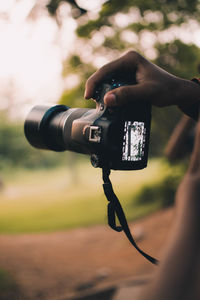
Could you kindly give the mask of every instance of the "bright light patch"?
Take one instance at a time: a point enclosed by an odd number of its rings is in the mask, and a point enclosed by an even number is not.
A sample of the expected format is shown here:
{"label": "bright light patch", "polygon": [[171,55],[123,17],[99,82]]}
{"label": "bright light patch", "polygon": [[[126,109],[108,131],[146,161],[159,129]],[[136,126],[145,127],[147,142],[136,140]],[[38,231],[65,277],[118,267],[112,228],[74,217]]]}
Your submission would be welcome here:
{"label": "bright light patch", "polygon": [[108,0],[78,0],[76,1],[79,6],[80,4],[80,7],[90,11],[95,10],[100,10],[101,7],[103,3],[104,3]]}
{"label": "bright light patch", "polygon": [[15,2],[15,0],[2,0],[4,1],[0,1],[0,12],[6,13],[4,12],[9,12]]}

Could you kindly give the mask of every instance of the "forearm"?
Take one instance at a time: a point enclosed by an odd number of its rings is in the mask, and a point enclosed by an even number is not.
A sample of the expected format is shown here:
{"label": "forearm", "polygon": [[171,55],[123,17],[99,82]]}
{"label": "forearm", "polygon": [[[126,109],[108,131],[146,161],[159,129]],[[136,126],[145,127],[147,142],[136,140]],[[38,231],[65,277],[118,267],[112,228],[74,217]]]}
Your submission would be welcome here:
{"label": "forearm", "polygon": [[[198,269],[198,263],[200,259],[200,195],[199,180],[187,179],[182,182],[177,195],[178,198],[177,205],[174,217],[174,223],[172,227],[170,239],[167,243],[163,256],[157,270],[154,275],[152,282],[146,288],[140,298],[140,300],[155,300],[160,299],[158,300],[196,299],[200,299],[196,297],[191,298],[191,294],[195,289],[196,280]],[[187,186],[183,185],[190,185],[189,191],[187,194]]]}
{"label": "forearm", "polygon": [[193,103],[200,101],[200,86],[196,83],[190,80],[183,79],[179,78],[179,82],[176,89],[175,90],[175,98],[177,103],[181,105],[182,104],[190,106]]}
{"label": "forearm", "polygon": [[191,208],[189,205],[184,207],[182,212],[175,213],[175,223],[172,228],[172,234],[165,249],[159,266],[154,275],[151,283],[146,288],[141,296],[140,300],[165,300],[190,299],[191,293],[194,289],[199,257],[200,242],[199,233],[199,212],[197,215],[197,210],[199,210],[199,205],[195,205]]}
{"label": "forearm", "polygon": [[176,96],[178,100],[178,106],[181,110],[183,112],[190,117],[196,121],[198,120],[199,112],[200,92],[200,85],[192,81],[181,79],[180,82],[180,88],[178,88]]}

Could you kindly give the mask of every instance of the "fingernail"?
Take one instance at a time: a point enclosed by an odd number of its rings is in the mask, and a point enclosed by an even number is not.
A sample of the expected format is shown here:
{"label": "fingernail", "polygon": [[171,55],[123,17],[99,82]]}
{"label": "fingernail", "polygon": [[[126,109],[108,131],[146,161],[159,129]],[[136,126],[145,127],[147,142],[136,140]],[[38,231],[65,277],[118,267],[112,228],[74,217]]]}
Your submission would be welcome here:
{"label": "fingernail", "polygon": [[109,105],[113,106],[111,105],[116,105],[116,98],[115,94],[111,93],[110,94],[106,94],[104,98],[104,101],[107,105],[111,106]]}

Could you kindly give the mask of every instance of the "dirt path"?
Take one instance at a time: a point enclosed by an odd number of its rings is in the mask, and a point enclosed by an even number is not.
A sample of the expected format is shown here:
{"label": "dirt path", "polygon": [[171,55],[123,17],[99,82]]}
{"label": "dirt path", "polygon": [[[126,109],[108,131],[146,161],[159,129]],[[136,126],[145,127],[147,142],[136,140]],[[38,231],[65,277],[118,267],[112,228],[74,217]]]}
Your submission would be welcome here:
{"label": "dirt path", "polygon": [[[25,299],[43,299],[47,300],[68,299],[75,295],[79,295],[84,290],[90,290],[118,283],[130,277],[150,274],[155,267],[148,262],[134,250],[123,234],[116,233],[107,226],[96,226],[91,228],[84,228],[72,230],[65,232],[57,232],[48,234],[16,235],[0,235],[0,267],[11,272],[20,286],[25,295]],[[166,237],[173,217],[173,208],[171,208],[151,215],[130,225],[131,229],[138,241],[141,248],[159,259],[161,250],[165,244]]]}

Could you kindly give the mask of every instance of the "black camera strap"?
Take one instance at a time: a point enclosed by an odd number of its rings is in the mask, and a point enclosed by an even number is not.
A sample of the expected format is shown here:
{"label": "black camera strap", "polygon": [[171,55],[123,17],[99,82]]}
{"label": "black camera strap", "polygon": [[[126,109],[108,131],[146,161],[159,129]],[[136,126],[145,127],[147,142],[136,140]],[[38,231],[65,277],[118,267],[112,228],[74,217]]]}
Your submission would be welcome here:
{"label": "black camera strap", "polygon": [[[124,231],[125,234],[130,242],[137,250],[137,251],[153,264],[158,264],[158,262],[156,259],[142,251],[138,246],[135,241],[130,231],[125,215],[119,200],[115,194],[109,177],[110,173],[110,169],[108,168],[104,168],[102,169],[103,173],[103,179],[104,183],[103,185],[104,193],[109,203],[108,204],[107,210],[108,216],[108,223],[110,227],[114,230],[118,232]],[[116,226],[116,217],[117,217],[121,226]]]}

